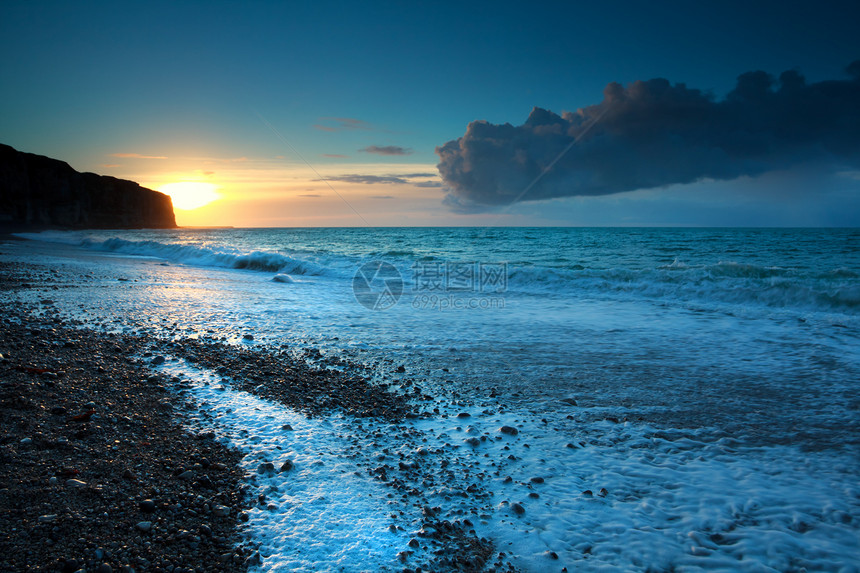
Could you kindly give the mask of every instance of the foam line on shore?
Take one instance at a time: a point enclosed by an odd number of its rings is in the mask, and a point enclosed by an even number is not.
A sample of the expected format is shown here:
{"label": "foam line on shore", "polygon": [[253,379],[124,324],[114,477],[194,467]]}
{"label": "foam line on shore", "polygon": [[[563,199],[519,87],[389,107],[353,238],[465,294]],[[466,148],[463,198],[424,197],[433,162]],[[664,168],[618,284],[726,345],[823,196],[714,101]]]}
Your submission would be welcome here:
{"label": "foam line on shore", "polygon": [[[160,371],[182,379],[184,388],[199,405],[199,409],[188,417],[187,422],[199,431],[214,430],[220,440],[246,454],[242,464],[248,474],[252,497],[259,502],[248,513],[246,536],[258,544],[261,558],[260,571],[314,571],[329,569],[347,572],[395,568],[397,548],[405,544],[402,535],[389,530],[386,491],[370,479],[356,475],[358,468],[348,456],[343,455],[340,441],[345,433],[342,420],[335,416],[324,419],[310,419],[288,408],[231,388],[213,374],[178,361],[169,361]],[[295,466],[291,470],[278,471],[287,460]],[[257,469],[266,462],[272,464],[272,470]],[[293,430],[283,430],[288,424]]]}

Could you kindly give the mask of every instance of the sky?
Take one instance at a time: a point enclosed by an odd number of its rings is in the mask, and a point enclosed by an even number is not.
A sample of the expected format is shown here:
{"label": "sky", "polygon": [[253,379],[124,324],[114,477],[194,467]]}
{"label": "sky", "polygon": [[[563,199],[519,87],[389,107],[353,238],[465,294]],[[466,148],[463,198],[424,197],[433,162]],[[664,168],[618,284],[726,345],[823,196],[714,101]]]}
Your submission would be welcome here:
{"label": "sky", "polygon": [[42,2],[4,1],[0,37],[0,141],[22,151],[63,159],[76,169],[114,176],[210,202],[195,209],[176,209],[179,225],[280,226],[564,225],[591,226],[860,226],[860,67],[850,65],[860,59],[860,6],[855,2],[441,2]]}

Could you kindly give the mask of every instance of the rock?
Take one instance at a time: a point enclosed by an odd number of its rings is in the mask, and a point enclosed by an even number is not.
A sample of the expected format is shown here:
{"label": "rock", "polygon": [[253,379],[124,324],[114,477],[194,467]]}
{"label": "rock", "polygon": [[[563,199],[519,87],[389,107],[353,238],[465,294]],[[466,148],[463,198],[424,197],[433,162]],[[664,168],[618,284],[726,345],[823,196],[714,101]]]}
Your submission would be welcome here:
{"label": "rock", "polygon": [[476,447],[481,444],[481,440],[475,437],[473,437],[466,439],[465,442],[474,447]]}
{"label": "rock", "polygon": [[66,487],[75,488],[81,488],[87,486],[86,482],[76,479],[68,479],[65,483]]}
{"label": "rock", "polygon": [[281,465],[279,471],[282,472],[291,471],[295,467],[293,462],[292,461],[288,459]]}
{"label": "rock", "polygon": [[257,470],[257,474],[274,474],[275,470],[273,463],[269,462],[263,462],[258,465]]}
{"label": "rock", "polygon": [[0,171],[3,175],[3,189],[4,203],[0,208],[0,219],[15,225],[32,225],[41,227],[88,228],[176,228],[171,199],[167,195],[145,188],[134,182],[90,173],[79,173],[63,161],[29,153],[20,152],[7,145],[0,145]]}
{"label": "rock", "polygon": [[205,524],[201,524],[198,530],[201,535],[210,536],[212,535],[212,531],[210,527],[209,526]]}
{"label": "rock", "polygon": [[585,497],[593,497],[593,492],[590,490],[586,490],[582,492],[582,496]]}
{"label": "rock", "polygon": [[58,485],[59,480],[58,479],[56,476],[52,476],[49,480],[49,484],[52,486],[54,486]]}
{"label": "rock", "polygon": [[156,505],[154,501],[150,499],[146,499],[139,502],[138,506],[140,510],[144,513],[153,513],[156,509]]}
{"label": "rock", "polygon": [[147,532],[151,531],[152,527],[152,522],[148,521],[141,521],[136,524],[136,528],[142,532]]}
{"label": "rock", "polygon": [[607,489],[605,488],[601,488],[598,493],[599,496],[602,497],[606,497],[608,494],[609,493]]}
{"label": "rock", "polygon": [[122,478],[128,480],[134,480],[136,479],[136,475],[130,470],[129,469],[125,469],[122,475]]}
{"label": "rock", "polygon": [[56,520],[57,516],[56,514],[50,514],[48,515],[43,515],[38,517],[38,522],[41,523],[50,523]]}
{"label": "rock", "polygon": [[222,505],[215,505],[212,509],[213,515],[217,517],[224,517],[229,516],[230,512],[230,508],[226,506]]}
{"label": "rock", "polygon": [[106,563],[102,563],[95,569],[96,573],[113,573],[113,569],[110,565]]}
{"label": "rock", "polygon": [[418,548],[420,544],[420,543],[417,539],[413,538],[409,541],[408,546],[414,548]]}
{"label": "rock", "polygon": [[515,436],[519,434],[517,428],[510,426],[505,425],[500,428],[499,431],[500,432],[504,434],[509,435]]}
{"label": "rock", "polygon": [[190,470],[186,470],[178,475],[178,478],[187,481],[194,479],[195,475],[194,471]]}
{"label": "rock", "polygon": [[55,406],[51,408],[50,412],[52,415],[61,416],[66,415],[67,411],[65,407],[59,406]]}
{"label": "rock", "polygon": [[524,507],[520,504],[519,503],[515,503],[511,505],[512,512],[513,511],[516,515],[520,516],[524,515],[525,511]]}
{"label": "rock", "polygon": [[578,406],[577,402],[574,398],[570,397],[571,398],[566,398],[559,400],[562,402],[572,406]]}
{"label": "rock", "polygon": [[20,440],[20,444],[23,446],[27,446],[32,445],[33,441],[31,438],[25,438]]}
{"label": "rock", "polygon": [[400,373],[404,373],[405,371],[405,367],[404,365],[400,365],[396,368],[396,372]]}
{"label": "rock", "polygon": [[536,484],[540,484],[544,483],[544,478],[540,477],[532,477],[531,479],[530,477],[530,482]]}
{"label": "rock", "polygon": [[460,412],[462,413],[458,413],[457,416],[459,418],[468,418],[472,416],[469,413],[465,412]]}
{"label": "rock", "polygon": [[157,366],[163,364],[166,360],[164,356],[159,355],[159,356],[154,357],[151,362],[152,366]]}
{"label": "rock", "polygon": [[287,431],[293,431],[293,427],[289,424],[284,424],[281,428],[282,430]]}
{"label": "rock", "polygon": [[243,334],[243,339],[248,341],[252,341],[254,340],[254,336],[250,334],[245,334],[244,336]]}

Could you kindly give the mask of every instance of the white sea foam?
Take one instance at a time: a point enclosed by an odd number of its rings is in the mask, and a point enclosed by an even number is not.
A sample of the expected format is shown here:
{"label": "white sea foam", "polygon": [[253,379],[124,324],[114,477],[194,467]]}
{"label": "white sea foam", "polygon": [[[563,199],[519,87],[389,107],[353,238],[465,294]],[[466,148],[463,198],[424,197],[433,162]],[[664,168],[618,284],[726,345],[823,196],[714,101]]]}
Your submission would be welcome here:
{"label": "white sea foam", "polygon": [[[251,509],[246,535],[260,545],[263,571],[380,570],[397,567],[396,555],[420,525],[416,514],[389,519],[392,508],[385,487],[367,477],[367,470],[380,464],[380,450],[405,453],[407,462],[420,461],[419,479],[435,484],[422,493],[448,519],[471,517],[478,535],[490,538],[511,562],[526,571],[569,570],[637,570],[700,569],[732,571],[856,571],[860,488],[856,480],[857,461],[834,462],[829,455],[803,452],[794,447],[744,448],[732,439],[702,440],[697,431],[661,430],[644,424],[601,422],[582,427],[562,419],[544,421],[522,411],[482,407],[470,408],[468,419],[455,416],[463,408],[447,408],[448,415],[402,424],[408,431],[388,432],[389,424],[364,421],[359,426],[340,416],[313,421],[281,406],[229,388],[215,374],[169,361],[163,371],[183,376],[200,409],[191,419],[197,428],[214,428],[223,439],[246,454],[243,464],[253,477],[253,498],[263,492],[273,506]],[[260,462],[272,462],[277,469],[288,458],[296,464],[292,471],[263,477],[255,470]],[[485,502],[459,497],[471,483],[491,495]],[[505,425],[519,429],[515,437],[498,432]],[[406,525],[404,534],[389,531],[391,523]],[[519,517],[511,508],[517,502],[526,512]],[[453,480],[438,469],[447,466],[453,470]],[[293,432],[280,429],[290,423]]]}
{"label": "white sea foam", "polygon": [[[389,569],[395,567],[397,548],[406,545],[402,535],[389,530],[390,521],[385,490],[369,478],[355,475],[359,468],[354,460],[344,454],[345,421],[339,417],[313,420],[284,407],[226,387],[213,374],[176,362],[169,362],[160,370],[172,376],[182,376],[188,383],[188,391],[200,408],[186,420],[199,430],[214,429],[222,441],[246,454],[242,464],[250,478],[253,499],[264,494],[267,503],[255,505],[249,512],[245,532],[252,544],[258,544],[262,561],[260,571],[308,571],[335,570],[344,572]],[[272,473],[258,473],[258,465],[271,462],[276,470]],[[295,468],[282,472],[278,471],[286,460],[293,462]],[[293,430],[284,430],[283,425],[290,425]]]}

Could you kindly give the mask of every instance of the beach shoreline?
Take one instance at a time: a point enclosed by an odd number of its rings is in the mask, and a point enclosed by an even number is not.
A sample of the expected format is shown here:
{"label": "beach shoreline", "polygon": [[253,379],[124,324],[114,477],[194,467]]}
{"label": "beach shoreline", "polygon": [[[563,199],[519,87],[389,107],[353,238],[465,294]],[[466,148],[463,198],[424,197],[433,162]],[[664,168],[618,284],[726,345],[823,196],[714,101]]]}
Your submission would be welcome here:
{"label": "beach shoreline", "polygon": [[[19,571],[243,571],[261,562],[255,541],[241,531],[247,509],[267,502],[249,495],[256,478],[240,466],[245,454],[219,443],[214,432],[195,433],[182,417],[197,407],[184,388],[185,382],[157,369],[166,360],[191,364],[227,375],[233,388],[285,406],[310,418],[324,418],[338,410],[351,419],[373,418],[389,425],[430,415],[415,408],[408,393],[390,391],[347,368],[342,371],[316,367],[274,349],[246,348],[210,340],[184,339],[180,341],[99,331],[56,314],[49,296],[52,286],[41,281],[53,269],[41,264],[0,262],[0,289],[12,293],[34,288],[43,297],[39,305],[1,303],[0,419],[8,430],[2,437],[4,463],[0,483],[4,491],[1,512],[8,517],[0,528],[0,569]],[[433,570],[480,571],[490,561],[494,545],[476,535],[469,521],[441,521],[427,505],[422,520],[430,544],[438,548]],[[386,483],[396,493],[413,499],[418,493],[407,483],[421,478],[411,462],[400,469],[413,477]],[[401,562],[413,553],[405,539]]]}
{"label": "beach shoreline", "polygon": [[[51,316],[35,316],[30,309],[3,304],[0,342],[0,415],[3,421],[1,478],[3,519],[0,534],[0,569],[12,571],[99,571],[162,570],[245,571],[252,552],[243,546],[237,526],[246,502],[241,487],[240,454],[214,441],[213,436],[195,435],[182,427],[174,412],[182,406],[168,390],[169,381],[147,369],[134,355],[141,341],[125,336],[100,335],[90,330],[71,328]],[[27,288],[28,269],[3,264],[1,289]]]}

